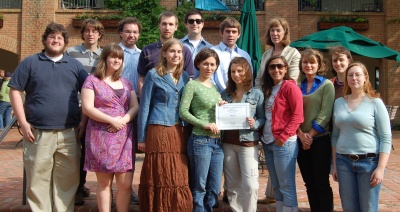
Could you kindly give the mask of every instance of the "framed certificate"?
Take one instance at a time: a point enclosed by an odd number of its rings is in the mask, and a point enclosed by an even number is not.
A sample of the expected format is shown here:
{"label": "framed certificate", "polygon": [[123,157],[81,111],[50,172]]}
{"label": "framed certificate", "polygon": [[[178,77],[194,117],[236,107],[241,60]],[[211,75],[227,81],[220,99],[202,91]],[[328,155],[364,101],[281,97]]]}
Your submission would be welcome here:
{"label": "framed certificate", "polygon": [[249,126],[246,118],[250,116],[250,110],[249,103],[230,103],[220,106],[216,105],[216,123],[220,131],[221,130],[229,130],[246,129],[250,129],[250,126]]}

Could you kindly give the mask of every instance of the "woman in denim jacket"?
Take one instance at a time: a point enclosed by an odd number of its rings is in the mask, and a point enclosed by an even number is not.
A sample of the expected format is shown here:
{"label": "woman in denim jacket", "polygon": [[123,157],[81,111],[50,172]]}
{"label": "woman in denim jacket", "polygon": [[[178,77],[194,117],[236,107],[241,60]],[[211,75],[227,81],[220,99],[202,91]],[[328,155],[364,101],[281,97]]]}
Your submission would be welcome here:
{"label": "woman in denim jacket", "polygon": [[160,62],[155,69],[150,70],[146,75],[142,92],[138,121],[138,148],[145,152],[145,156],[141,172],[139,189],[140,211],[192,211],[192,196],[188,184],[188,160],[186,154],[186,145],[188,134],[186,127],[186,123],[179,118],[178,110],[183,89],[189,80],[188,74],[183,71],[183,45],[176,39],[170,39],[164,43],[161,52]]}
{"label": "woman in denim jacket", "polygon": [[262,140],[265,157],[269,174],[269,179],[271,179],[271,184],[275,192],[276,206],[276,211],[298,211],[298,207],[295,178],[296,172],[296,161],[298,153],[298,148],[296,132],[300,125],[304,121],[303,110],[303,102],[301,90],[299,89],[294,80],[289,77],[289,66],[284,56],[272,56],[266,63],[265,68],[266,71],[262,80],[262,90],[265,96],[265,108],[266,122],[264,126]]}
{"label": "woman in denim jacket", "polygon": [[185,120],[194,125],[192,134],[189,139],[188,146],[188,153],[190,165],[190,185],[193,197],[193,211],[197,212],[210,211],[218,204],[218,197],[220,192],[221,184],[223,161],[223,153],[220,140],[220,132],[215,122],[215,105],[221,101],[221,96],[216,86],[211,83],[210,79],[219,65],[219,58],[217,53],[209,48],[205,48],[198,53],[194,61],[194,65],[200,72],[199,77],[195,80],[190,81],[184,89],[182,97],[182,102],[180,108],[180,116]]}
{"label": "woman in denim jacket", "polygon": [[250,66],[246,59],[242,57],[236,57],[231,62],[228,71],[228,78],[227,87],[222,93],[222,99],[229,103],[249,103],[250,107],[250,117],[246,118],[251,129],[241,130],[228,130],[224,131],[222,142],[224,154],[224,173],[226,190],[229,203],[233,211],[244,211],[251,212],[257,210],[257,203],[259,183],[258,182],[258,144],[259,138],[258,129],[262,127],[265,123],[264,102],[264,96],[260,90],[252,87],[252,71]]}

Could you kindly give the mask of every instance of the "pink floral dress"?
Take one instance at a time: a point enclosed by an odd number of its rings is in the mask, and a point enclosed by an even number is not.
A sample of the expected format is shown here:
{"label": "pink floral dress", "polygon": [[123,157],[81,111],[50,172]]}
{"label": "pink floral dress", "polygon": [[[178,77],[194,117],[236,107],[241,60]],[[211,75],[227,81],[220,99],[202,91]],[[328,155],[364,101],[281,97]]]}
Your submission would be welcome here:
{"label": "pink floral dress", "polygon": [[[84,170],[95,172],[104,172],[108,173],[125,172],[133,171],[134,158],[132,158],[132,146],[133,132],[132,123],[128,123],[123,129],[115,133],[111,133],[107,131],[108,123],[99,122],[89,118],[86,130],[86,135],[85,139],[86,151]],[[86,78],[83,88],[94,90],[95,95],[94,106],[102,112],[113,117],[119,116],[123,117],[128,112],[131,95],[131,91],[133,90],[131,83],[125,78],[121,78],[124,90],[120,98],[112,87],[111,87],[105,82],[92,75]]]}

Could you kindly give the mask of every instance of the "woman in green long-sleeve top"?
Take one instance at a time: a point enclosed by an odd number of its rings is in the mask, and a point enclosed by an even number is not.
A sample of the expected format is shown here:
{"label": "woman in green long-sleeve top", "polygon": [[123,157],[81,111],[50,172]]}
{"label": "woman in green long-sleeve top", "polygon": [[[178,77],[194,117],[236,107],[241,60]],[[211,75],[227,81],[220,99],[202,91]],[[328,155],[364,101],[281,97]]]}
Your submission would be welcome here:
{"label": "woman in green long-sleeve top", "polygon": [[334,88],[333,83],[322,76],[325,75],[327,68],[322,55],[318,50],[308,49],[301,53],[300,68],[305,77],[300,86],[303,96],[304,121],[300,126],[297,132],[299,148],[298,159],[297,159],[300,171],[306,186],[309,203],[312,211],[333,211],[333,193],[330,185],[329,178],[331,159],[331,144],[329,132],[329,123],[331,119],[334,99]]}
{"label": "woman in green long-sleeve top", "polygon": [[181,102],[179,114],[182,119],[194,125],[193,130],[188,142],[189,172],[189,180],[193,198],[193,211],[212,211],[213,207],[217,205],[221,184],[223,161],[224,156],[221,144],[220,136],[220,132],[215,122],[215,105],[221,101],[221,97],[216,86],[211,83],[211,78],[219,64],[219,59],[217,53],[209,48],[206,48],[199,52],[193,63],[200,72],[199,77],[195,80],[188,82],[184,89]]}
{"label": "woman in green long-sleeve top", "polygon": [[9,89],[8,84],[11,78],[11,74],[12,73],[8,72],[5,74],[4,81],[2,84],[0,92],[0,130],[1,130],[9,124],[11,119],[11,115],[12,109],[9,96],[9,92],[10,88]]}

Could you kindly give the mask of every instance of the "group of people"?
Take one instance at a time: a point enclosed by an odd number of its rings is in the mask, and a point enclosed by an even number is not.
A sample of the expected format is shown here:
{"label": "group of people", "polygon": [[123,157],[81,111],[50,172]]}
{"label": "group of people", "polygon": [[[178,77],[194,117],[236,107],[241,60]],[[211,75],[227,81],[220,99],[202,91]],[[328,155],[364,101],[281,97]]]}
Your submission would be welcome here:
{"label": "group of people", "polygon": [[[189,10],[184,19],[188,34],[180,40],[173,38],[178,26],[178,17],[170,11],[161,12],[158,21],[160,37],[158,42],[147,45],[141,51],[136,45],[142,28],[138,19],[131,17],[123,18],[117,28],[122,42],[100,48],[99,41],[105,34],[101,23],[93,19],[84,20],[81,29],[83,44],[65,49],[68,44],[68,33],[62,25],[55,23],[48,24],[42,38],[44,50],[23,60],[14,72],[9,85],[11,103],[24,137],[24,164],[27,175],[27,197],[32,211],[74,211],[74,204],[82,204],[90,192],[85,186],[86,171],[95,172],[97,179],[97,202],[100,211],[110,211],[113,197],[112,184],[114,177],[117,185],[116,206],[118,211],[128,211],[130,202],[140,200],[139,211],[211,211],[217,207],[224,174],[223,192],[233,211],[256,211],[258,195],[258,142],[262,142],[269,175],[266,196],[276,199],[276,211],[298,211],[295,177],[297,160],[305,184],[310,205],[312,211],[333,211],[333,194],[329,181],[330,173],[339,183],[341,200],[344,211],[377,211],[379,193],[391,146],[391,135],[389,119],[384,104],[369,82],[368,72],[362,63],[353,63],[350,52],[341,46],[332,49],[332,69],[336,77],[330,81],[323,77],[328,68],[321,53],[309,48],[301,53],[290,47],[289,23],[284,18],[274,18],[269,22],[266,39],[272,48],[265,52],[253,87],[253,68],[249,54],[235,45],[241,33],[241,24],[234,18],[225,18],[220,27],[221,42],[214,47],[201,36],[204,20],[201,11]],[[232,103],[248,103],[250,111],[245,121],[250,129],[220,130],[216,122],[216,107]],[[135,153],[138,149],[145,153],[140,179],[138,200],[132,189],[132,181],[135,168]],[[298,84],[302,74],[305,78]],[[25,103],[21,98],[26,93]]]}

